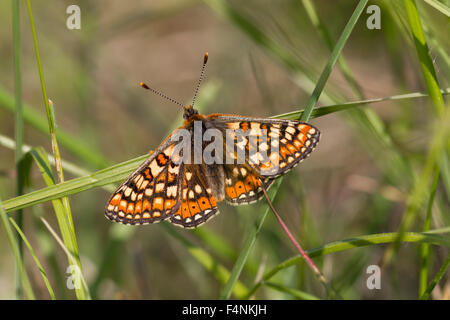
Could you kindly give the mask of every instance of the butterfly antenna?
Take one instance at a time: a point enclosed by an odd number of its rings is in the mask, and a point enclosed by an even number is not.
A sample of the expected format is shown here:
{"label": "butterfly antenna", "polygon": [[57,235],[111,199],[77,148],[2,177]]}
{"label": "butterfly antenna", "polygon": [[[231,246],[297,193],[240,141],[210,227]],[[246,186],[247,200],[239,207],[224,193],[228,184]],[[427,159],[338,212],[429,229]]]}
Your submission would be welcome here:
{"label": "butterfly antenna", "polygon": [[205,73],[207,61],[208,61],[208,52],[206,52],[204,56],[204,59],[202,67],[200,76],[196,87],[194,96],[193,98],[192,107],[194,106],[198,93],[200,85],[203,79]]}
{"label": "butterfly antenna", "polygon": [[139,85],[144,88],[151,91],[156,94],[178,105],[182,107],[183,107],[183,104],[169,97],[163,93],[150,87],[144,83],[142,82],[140,82]]}

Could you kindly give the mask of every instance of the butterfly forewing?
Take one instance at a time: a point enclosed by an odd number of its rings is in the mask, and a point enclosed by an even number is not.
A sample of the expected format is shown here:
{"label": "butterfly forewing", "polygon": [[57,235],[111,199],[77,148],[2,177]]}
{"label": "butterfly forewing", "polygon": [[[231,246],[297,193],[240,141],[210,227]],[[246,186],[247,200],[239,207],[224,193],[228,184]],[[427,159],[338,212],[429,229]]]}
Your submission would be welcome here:
{"label": "butterfly forewing", "polygon": [[106,216],[111,220],[125,224],[145,224],[158,222],[167,218],[177,211],[180,205],[181,185],[182,179],[179,178],[184,176],[184,165],[181,161],[173,161],[172,156],[174,149],[174,143],[169,141],[165,143],[146,160],[116,191],[111,197],[106,209]]}
{"label": "butterfly forewing", "polygon": [[[318,143],[320,136],[319,130],[312,125],[299,121],[275,119],[253,118],[215,114],[210,116],[211,120],[215,127],[223,131],[224,135],[233,136],[234,141],[231,147],[227,142],[225,154],[234,156],[239,161],[238,153],[244,149],[245,159],[245,163],[252,167],[258,176],[274,178],[288,171],[294,167],[311,153]],[[243,136],[232,132],[244,132]]]}

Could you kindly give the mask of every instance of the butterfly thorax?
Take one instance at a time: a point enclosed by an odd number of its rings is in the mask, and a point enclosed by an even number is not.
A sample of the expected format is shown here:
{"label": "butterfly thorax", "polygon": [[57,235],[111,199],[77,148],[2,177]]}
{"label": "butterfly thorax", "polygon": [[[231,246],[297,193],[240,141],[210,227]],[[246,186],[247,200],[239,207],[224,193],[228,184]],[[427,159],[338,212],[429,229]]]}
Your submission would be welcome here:
{"label": "butterfly thorax", "polygon": [[194,109],[192,105],[186,105],[188,106],[184,106],[184,111],[183,118],[186,120],[190,120],[191,117],[199,114],[198,110]]}

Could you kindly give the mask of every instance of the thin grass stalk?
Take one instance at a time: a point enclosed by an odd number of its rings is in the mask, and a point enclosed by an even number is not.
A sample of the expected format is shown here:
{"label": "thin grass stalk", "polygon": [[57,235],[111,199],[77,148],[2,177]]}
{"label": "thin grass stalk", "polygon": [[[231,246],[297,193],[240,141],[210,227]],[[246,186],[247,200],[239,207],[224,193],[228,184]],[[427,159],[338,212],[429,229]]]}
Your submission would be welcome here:
{"label": "thin grass stalk", "polygon": [[[360,236],[338,241],[332,242],[319,247],[308,250],[305,252],[312,258],[361,247],[381,244],[392,243],[397,240],[398,235],[397,231],[392,233],[383,233]],[[440,245],[450,247],[450,239],[446,233],[450,233],[450,227],[433,230],[426,233],[411,232],[407,232],[403,235],[402,242],[407,243],[427,243]],[[303,256],[295,256],[282,262],[264,274],[263,278],[250,289],[246,299],[254,294],[260,286],[277,274],[280,271],[303,262],[304,262]]]}
{"label": "thin grass stalk", "polygon": [[300,119],[302,121],[308,121],[312,113],[313,109],[316,105],[328,79],[334,66],[336,63],[340,55],[345,44],[364,9],[369,0],[360,0],[352,15],[346,25],[344,29],[331,54],[330,58],[321,74],[317,83],[307,103],[303,114]]}
{"label": "thin grass stalk", "polygon": [[[27,0],[27,4],[33,38],[34,46],[40,81],[48,122],[56,168],[60,183],[64,182],[64,177],[61,163],[61,159],[55,131],[55,126],[53,103],[48,99],[42,68],[38,45],[37,36],[30,0]],[[64,209],[63,211],[55,211],[64,243],[72,253],[69,259],[69,265],[76,265],[81,273],[82,270],[81,262],[77,243],[74,228],[69,202],[67,197],[62,197],[61,199]],[[75,288],[76,295],[78,299],[86,299],[88,294],[86,293],[87,287],[83,287],[79,288]]]}
{"label": "thin grass stalk", "polygon": [[[423,243],[420,248],[421,252],[421,264],[419,286],[419,297],[421,297],[425,292],[427,288],[430,262],[430,251],[429,244]],[[432,209],[436,192],[439,179],[439,171],[440,173],[439,167],[436,167],[434,175],[433,183],[431,187],[431,191],[427,207],[427,212],[423,228],[423,232],[426,232],[430,230],[431,225]]]}
{"label": "thin grass stalk", "polygon": [[270,282],[264,282],[264,286],[271,288],[280,292],[286,293],[298,299],[305,300],[319,300],[321,299],[316,296],[312,295],[306,292],[298,290],[299,289],[290,288],[283,286],[280,285],[276,283]]}
{"label": "thin grass stalk", "polygon": [[9,222],[8,217],[3,207],[1,200],[0,201],[0,217],[3,223],[6,233],[7,238],[10,244],[15,260],[23,287],[28,299],[32,300],[36,299],[32,289],[27,275],[25,270],[23,261],[18,245],[17,240],[11,227]]}
{"label": "thin grass stalk", "polygon": [[450,264],[450,254],[449,254],[439,270],[436,275],[430,283],[420,298],[420,300],[428,300],[431,293],[437,284],[444,275],[448,268]]}
{"label": "thin grass stalk", "polygon": [[[415,0],[404,0],[404,4],[408,18],[409,23],[409,27],[413,37],[415,47],[424,79],[435,113],[438,117],[442,117],[445,109],[444,99],[443,98],[438,81],[437,76],[426,39],[424,31]],[[441,173],[447,193],[447,196],[450,196],[450,168],[449,157],[450,147],[447,147],[447,152],[441,155],[440,163],[441,169]]]}
{"label": "thin grass stalk", "polygon": [[433,63],[425,36],[424,32],[415,0],[404,0],[404,4],[408,17],[410,28],[414,41],[415,48],[417,53],[422,72],[435,112],[438,116],[442,116],[445,108],[443,99]]}
{"label": "thin grass stalk", "polygon": [[36,254],[36,253],[31,245],[25,235],[19,227],[17,223],[10,217],[9,219],[11,224],[13,225],[20,236],[27,247],[37,266],[45,284],[49,293],[51,299],[54,300],[56,299],[54,292],[46,273]]}
{"label": "thin grass stalk", "polygon": [[[317,84],[316,85],[304,111],[300,118],[301,121],[308,121],[330,74],[333,67],[358,19],[368,1],[369,0],[361,0],[358,4],[344,29],[329,60],[322,73]],[[235,282],[236,282],[248,257],[250,251],[253,247],[260,229],[266,218],[269,208],[267,208],[262,214],[254,230],[247,239],[235,264],[232,271],[232,275],[223,289],[220,296],[221,299],[228,299]],[[284,177],[278,179],[278,184],[272,187],[273,193],[272,202]]]}
{"label": "thin grass stalk", "polygon": [[290,241],[293,243],[297,250],[311,268],[314,273],[327,290],[331,289],[328,287],[328,281],[319,269],[311,259],[302,248],[301,246],[292,234],[289,229],[280,216],[274,207],[267,194],[267,192],[264,186],[263,181],[261,181],[262,190],[270,208],[274,214],[277,220],[286,234]]}
{"label": "thin grass stalk", "polygon": [[[309,0],[302,0],[302,3],[311,22],[316,28],[330,51],[333,51],[334,43],[331,36],[329,31],[318,15],[314,5],[313,1]],[[338,59],[338,65],[342,72],[346,80],[356,97],[361,100],[364,98],[363,90],[359,85],[348,64],[342,53]]]}
{"label": "thin grass stalk", "polygon": [[[14,69],[15,111],[15,137],[16,143],[19,147],[15,151],[16,181],[16,192],[17,196],[23,195],[24,185],[24,178],[21,171],[21,162],[23,155],[21,147],[23,143],[23,122],[22,99],[22,84],[21,75],[20,52],[20,5],[19,0],[12,0],[12,17],[13,47]],[[23,298],[20,275],[20,273],[16,265],[16,297],[19,299]],[[17,234],[16,239],[18,246],[20,257],[23,261],[23,243],[19,234]],[[23,227],[23,221],[22,210],[19,210],[16,218],[18,226]]]}
{"label": "thin grass stalk", "polygon": [[447,123],[450,123],[450,109],[445,111],[443,118],[438,120],[435,124],[431,142],[421,174],[412,187],[407,200],[407,206],[402,221],[398,230],[398,239],[388,248],[386,250],[380,262],[380,266],[384,267],[389,263],[397,252],[402,238],[404,234],[411,226],[414,222],[423,203],[428,191],[428,186],[436,166],[438,166],[441,156],[446,150],[450,136],[450,128]]}
{"label": "thin grass stalk", "polygon": [[[47,221],[42,217],[41,216],[41,220],[45,226],[49,231],[56,241],[60,246],[61,247],[68,258],[69,261],[75,261],[78,259],[71,252],[64,243],[63,240],[60,239],[57,234]],[[78,286],[84,288],[82,291],[88,293],[86,298],[90,298],[89,293],[88,286],[83,274],[82,270],[79,269],[77,273],[76,270],[72,275],[72,276],[75,281],[80,280],[82,286]],[[75,288],[76,292],[81,289],[78,289],[76,285]]]}

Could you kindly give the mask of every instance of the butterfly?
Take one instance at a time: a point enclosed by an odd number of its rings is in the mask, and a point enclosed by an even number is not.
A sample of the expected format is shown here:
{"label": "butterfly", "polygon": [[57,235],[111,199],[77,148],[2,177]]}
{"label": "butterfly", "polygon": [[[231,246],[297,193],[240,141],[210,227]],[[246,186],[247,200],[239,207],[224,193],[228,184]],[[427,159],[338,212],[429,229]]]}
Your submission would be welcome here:
{"label": "butterfly", "polygon": [[[264,196],[263,188],[268,189],[276,178],[290,170],[307,157],[315,149],[320,137],[319,129],[310,124],[298,121],[266,118],[256,118],[216,113],[208,115],[202,115],[193,107],[200,83],[202,79],[208,57],[206,52],[200,77],[192,104],[184,107],[184,124],[167,137],[159,146],[117,189],[110,198],[106,207],[106,217],[113,221],[129,225],[143,225],[167,220],[175,225],[187,228],[198,227],[219,213],[217,204],[222,201],[235,205],[249,204],[255,202]],[[195,139],[197,129],[202,136],[209,130],[213,130],[216,134],[214,141],[219,148],[212,151],[215,160],[221,154],[227,157],[226,161],[206,161],[205,152],[211,145],[202,139],[199,144]],[[174,138],[175,132],[187,132],[187,139],[183,144],[189,148],[180,150],[181,142]],[[181,104],[142,83],[140,85],[180,105]],[[192,163],[192,158],[199,154],[200,161]]]}

